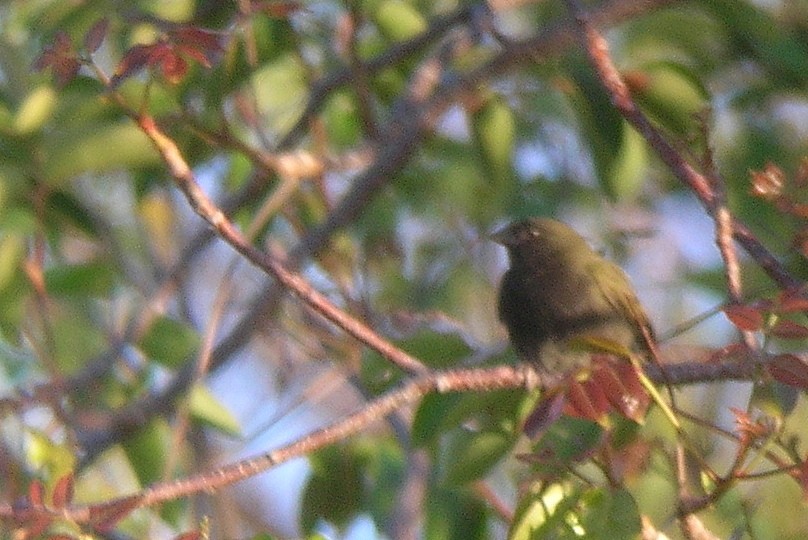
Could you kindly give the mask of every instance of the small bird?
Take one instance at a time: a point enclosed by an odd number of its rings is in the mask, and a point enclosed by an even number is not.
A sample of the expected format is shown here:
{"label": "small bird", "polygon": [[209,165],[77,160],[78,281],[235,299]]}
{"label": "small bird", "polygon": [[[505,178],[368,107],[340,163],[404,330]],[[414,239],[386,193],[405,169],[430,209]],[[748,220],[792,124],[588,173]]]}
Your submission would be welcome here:
{"label": "small bird", "polygon": [[595,252],[579,234],[563,223],[547,218],[531,218],[513,223],[493,235],[492,239],[506,247],[509,253],[510,265],[502,280],[499,298],[499,316],[507,328],[511,343],[521,360],[537,365],[548,375],[565,375],[589,364],[595,344],[639,353],[646,357],[649,353],[646,337],[653,335],[649,321],[625,273],[616,265]]}

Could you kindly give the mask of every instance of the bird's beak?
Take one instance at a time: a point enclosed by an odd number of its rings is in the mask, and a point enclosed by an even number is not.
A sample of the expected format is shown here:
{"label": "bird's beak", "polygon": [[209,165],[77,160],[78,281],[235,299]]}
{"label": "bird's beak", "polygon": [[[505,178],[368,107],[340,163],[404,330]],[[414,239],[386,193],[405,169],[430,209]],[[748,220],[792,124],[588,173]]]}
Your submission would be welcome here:
{"label": "bird's beak", "polygon": [[489,237],[490,240],[495,242],[504,246],[508,246],[508,227],[506,226],[490,234]]}

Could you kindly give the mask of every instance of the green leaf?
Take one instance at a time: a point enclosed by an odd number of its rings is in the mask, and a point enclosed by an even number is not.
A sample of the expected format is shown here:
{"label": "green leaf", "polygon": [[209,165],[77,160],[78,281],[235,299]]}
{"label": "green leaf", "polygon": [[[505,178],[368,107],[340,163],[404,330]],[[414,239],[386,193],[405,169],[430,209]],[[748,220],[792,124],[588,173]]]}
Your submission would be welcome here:
{"label": "green leaf", "polygon": [[671,62],[658,62],[642,66],[639,71],[624,74],[636,100],[649,114],[652,118],[668,130],[683,138],[695,133],[698,127],[698,114],[705,110],[709,103],[709,94],[695,74],[684,66]]}
{"label": "green leaf", "polygon": [[572,512],[575,508],[581,495],[581,491],[571,490],[566,490],[564,484],[552,484],[546,487],[541,483],[535,483],[530,489],[526,491],[520,500],[509,530],[508,540],[534,540],[546,538],[551,538],[559,540],[574,539],[585,537]]}
{"label": "green leaf", "polygon": [[624,489],[609,490],[608,488],[591,489],[583,495],[580,502],[581,525],[586,532],[586,538],[599,539],[627,540],[637,538],[641,530],[640,517],[636,502],[630,493]]}
{"label": "green leaf", "polygon": [[194,351],[198,345],[199,339],[197,332],[185,324],[167,317],[160,317],[154,321],[148,331],[142,338],[138,344],[145,355],[168,367],[179,367]]}
{"label": "green leaf", "polygon": [[292,126],[299,117],[305,105],[308,92],[306,70],[301,60],[293,54],[286,54],[256,71],[252,77],[252,84],[258,102],[258,106],[265,118],[272,119],[272,128],[280,131],[284,131]]}
{"label": "green leaf", "polygon": [[25,248],[26,242],[24,236],[16,234],[9,234],[0,234],[0,290],[4,289],[11,284],[20,273],[20,264],[25,254]]}
{"label": "green leaf", "polygon": [[633,197],[640,188],[645,175],[647,158],[643,140],[618,114],[599,82],[588,69],[573,66],[573,75],[576,86],[568,93],[573,108],[577,113],[583,136],[587,142],[593,157],[597,176],[601,186],[609,197],[616,201]]}
{"label": "green leaf", "polygon": [[543,538],[570,539],[580,538],[610,540],[636,539],[641,530],[640,515],[635,501],[629,492],[623,489],[595,488],[584,491],[565,489],[564,484],[553,484],[546,488],[537,483],[520,501],[508,535],[509,540],[531,540]]}
{"label": "green leaf", "polygon": [[97,260],[86,263],[71,265],[61,265],[47,269],[45,273],[45,281],[48,291],[55,296],[75,296],[82,297],[107,296],[112,292],[116,281],[116,272],[109,262],[102,260]]}
{"label": "green leaf", "polygon": [[423,331],[410,338],[400,342],[399,346],[410,354],[426,363],[429,367],[440,368],[454,366],[473,351],[462,337],[455,333],[445,332]]}
{"label": "green leaf", "polygon": [[780,79],[771,82],[803,87],[806,79],[805,67],[808,63],[808,48],[803,40],[785,30],[785,25],[780,23],[763,10],[748,2],[738,2],[734,0],[712,0],[702,5],[715,14],[716,20],[724,24],[727,30],[742,48],[749,49],[758,57],[761,66]]}
{"label": "green leaf", "polygon": [[454,422],[446,422],[450,416],[447,412],[455,409],[463,398],[462,394],[458,393],[440,394],[434,393],[425,396],[417,409],[413,420],[411,433],[413,444],[417,446],[423,446],[432,442],[446,429],[454,426]]}
{"label": "green leaf", "polygon": [[66,373],[73,373],[81,367],[95,355],[108,346],[108,342],[97,320],[90,319],[84,312],[66,305],[65,309],[58,311],[58,317],[52,319],[52,330],[55,346],[54,355],[60,368]]}
{"label": "green leaf", "polygon": [[501,432],[490,431],[476,432],[460,430],[451,435],[448,448],[441,452],[446,467],[445,474],[446,482],[452,485],[461,485],[485,477],[490,471],[506,454],[514,444],[515,439],[512,435]]}
{"label": "green leaf", "polygon": [[621,144],[605,175],[601,177],[601,183],[610,198],[615,201],[631,200],[638,194],[644,182],[646,173],[648,169],[649,158],[646,143],[642,136],[631,127],[627,122],[623,122]]}
{"label": "green leaf", "polygon": [[46,139],[43,145],[42,154],[45,158],[44,166],[46,178],[51,182],[56,184],[84,173],[111,171],[159,164],[159,157],[148,138],[130,121],[104,125],[99,123],[76,130],[70,130]]}
{"label": "green leaf", "polygon": [[515,133],[515,122],[512,110],[504,100],[497,96],[491,96],[473,114],[471,120],[472,131],[475,144],[480,154],[485,172],[492,190],[508,181],[511,175]]}
{"label": "green leaf", "polygon": [[40,129],[50,118],[54,110],[57,100],[57,94],[50,86],[42,85],[32,90],[25,98],[19,108],[13,122],[13,128],[16,133],[22,135],[27,135]]}
{"label": "green leaf", "polygon": [[310,458],[313,471],[305,489],[302,500],[301,527],[306,534],[310,534],[319,520],[325,520],[339,527],[346,525],[361,509],[365,499],[362,462],[346,446],[338,445],[320,450]]}
{"label": "green leaf", "polygon": [[587,458],[601,444],[604,433],[603,429],[597,424],[588,420],[566,416],[562,417],[550,426],[547,432],[534,447],[533,453],[537,458],[533,463],[536,470],[540,473],[552,477],[568,470],[569,465]]}
{"label": "green leaf", "polygon": [[92,217],[82,204],[73,194],[63,191],[55,191],[49,194],[47,204],[48,211],[47,215],[49,227],[60,228],[66,222],[76,227],[89,236],[97,236],[99,232]]}
{"label": "green leaf", "polygon": [[337,92],[328,100],[323,111],[323,116],[329,137],[329,142],[340,148],[348,148],[357,145],[363,135],[361,118],[354,99],[346,92]]}
{"label": "green leaf", "polygon": [[168,453],[168,443],[171,439],[171,433],[170,428],[164,419],[159,418],[152,421],[146,426],[127,437],[122,446],[141,486],[148,485],[161,479],[163,475]]}
{"label": "green leaf", "polygon": [[490,538],[490,532],[488,528],[488,517],[489,511],[485,504],[464,489],[439,488],[430,492],[425,505],[426,513],[426,523],[425,540],[484,540]]}
{"label": "green leaf", "polygon": [[425,31],[428,25],[424,18],[412,5],[400,0],[385,0],[380,2],[373,15],[373,19],[382,35],[390,41],[403,41],[411,38]]}
{"label": "green leaf", "polygon": [[241,425],[235,416],[212,394],[208,388],[200,384],[196,384],[191,390],[189,396],[189,402],[190,410],[194,418],[207,424],[226,434],[237,437],[241,435]]}
{"label": "green leaf", "polygon": [[26,458],[29,464],[46,482],[49,487],[53,486],[57,480],[73,471],[76,463],[76,458],[69,444],[55,444],[44,432],[28,427],[26,434]]}

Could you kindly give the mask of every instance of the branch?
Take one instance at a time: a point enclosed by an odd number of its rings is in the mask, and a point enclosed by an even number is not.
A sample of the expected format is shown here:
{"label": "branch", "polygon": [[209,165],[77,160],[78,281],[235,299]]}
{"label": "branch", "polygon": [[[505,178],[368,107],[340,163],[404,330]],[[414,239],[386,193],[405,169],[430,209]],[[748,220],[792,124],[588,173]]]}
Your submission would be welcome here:
{"label": "branch", "polygon": [[[286,259],[286,268],[295,268],[324,249],[336,231],[352,222],[383,187],[394,180],[396,171],[407,162],[418,147],[432,121],[461,96],[508,70],[560,55],[572,45],[573,23],[565,22],[549,26],[535,37],[525,40],[504,42],[503,50],[478,68],[454,77],[444,77],[432,95],[423,98],[415,108],[412,99],[397,108],[379,141],[379,149],[371,166],[355,180],[340,202],[319,226],[312,228],[289,253]],[[168,387],[145,397],[117,411],[104,429],[80,434],[80,441],[85,453],[81,463],[86,464],[106,448],[137,428],[153,416],[170,410],[173,400],[186,389],[193,376],[193,363],[187,363],[175,376]],[[269,319],[279,304],[284,289],[271,282],[256,298],[250,309],[218,344],[211,358],[211,371],[215,370],[243,347],[257,327],[256,321]],[[615,25],[652,10],[678,3],[683,0],[612,0],[603,4],[591,13],[594,21],[605,26]],[[327,92],[347,83],[351,71],[346,69],[321,81],[312,93],[302,118],[280,143],[279,148],[291,147],[302,135],[306,118],[312,118],[324,102]],[[365,68],[370,75],[393,59],[402,59],[430,41],[419,36],[394,48],[370,61]],[[222,208],[232,208],[242,202],[254,198],[262,183],[260,179],[247,185],[248,190],[234,196]],[[204,234],[196,240],[200,245],[209,240],[212,235]],[[469,16],[457,12],[458,22]],[[436,29],[443,23],[439,21],[429,28]],[[762,247],[757,260],[766,253]]]}
{"label": "branch", "polygon": [[75,506],[58,510],[44,506],[0,504],[0,519],[19,521],[44,516],[69,520],[78,523],[94,522],[100,516],[115,516],[121,519],[133,509],[157,504],[201,492],[210,492],[253,476],[292,459],[308,455],[315,451],[345,439],[363,430],[405,405],[413,403],[430,392],[442,393],[472,391],[489,391],[511,388],[533,389],[539,385],[540,377],[532,367],[525,365],[515,366],[501,366],[485,369],[480,368],[423,374],[367,404],[349,416],[330,425],[315,431],[281,448],[225,466],[211,472],[202,473],[180,480],[156,485],[136,494],[93,505]]}
{"label": "branch", "polygon": [[[721,219],[719,200],[708,178],[699,172],[687,161],[642,112],[633,99],[619,72],[610,57],[606,40],[593,25],[594,16],[584,12],[576,0],[565,0],[577,23],[577,32],[592,65],[616,109],[645,139],[661,159],[679,180],[691,189],[711,216],[717,220]],[[733,218],[728,218],[734,237],[777,284],[786,289],[796,288],[802,283],[792,276],[787,271],[750,232],[744,224]]]}

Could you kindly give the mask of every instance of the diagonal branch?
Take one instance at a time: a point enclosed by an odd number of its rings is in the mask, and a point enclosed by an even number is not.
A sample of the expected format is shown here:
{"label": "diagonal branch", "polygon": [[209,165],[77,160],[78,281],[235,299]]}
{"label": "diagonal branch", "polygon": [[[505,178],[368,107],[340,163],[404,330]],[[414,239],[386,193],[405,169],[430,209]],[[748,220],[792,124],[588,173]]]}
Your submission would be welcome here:
{"label": "diagonal branch", "polygon": [[[651,122],[643,113],[634,101],[618,70],[610,57],[606,40],[594,26],[591,15],[583,11],[576,0],[567,0],[570,11],[574,14],[581,40],[591,63],[611,99],[612,103],[622,116],[638,131],[677,178],[692,190],[713,219],[723,219],[720,215],[720,202],[709,179],[692,166]],[[734,237],[777,284],[786,289],[796,288],[800,284],[759,241],[743,223],[733,218],[729,218]]]}

